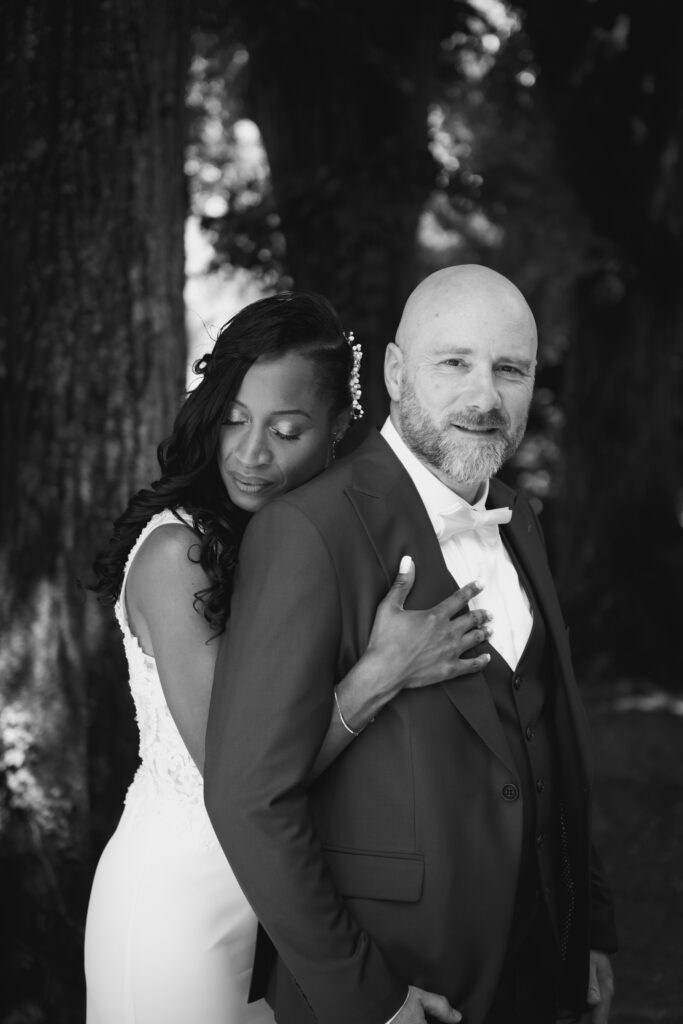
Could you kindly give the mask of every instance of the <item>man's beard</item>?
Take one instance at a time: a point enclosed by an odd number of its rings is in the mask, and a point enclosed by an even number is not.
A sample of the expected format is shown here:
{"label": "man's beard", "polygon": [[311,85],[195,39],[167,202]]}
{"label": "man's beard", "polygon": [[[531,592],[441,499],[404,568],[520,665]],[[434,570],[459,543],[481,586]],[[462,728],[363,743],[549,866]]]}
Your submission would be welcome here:
{"label": "man's beard", "polygon": [[[457,484],[470,485],[483,482],[496,474],[517,449],[524,435],[528,413],[513,432],[508,415],[499,409],[482,414],[463,412],[451,416],[439,427],[420,404],[411,383],[404,382],[401,391],[399,407],[403,439],[417,457]],[[471,429],[498,429],[499,433],[484,441],[480,438],[469,440],[465,434],[455,435],[451,423]]]}

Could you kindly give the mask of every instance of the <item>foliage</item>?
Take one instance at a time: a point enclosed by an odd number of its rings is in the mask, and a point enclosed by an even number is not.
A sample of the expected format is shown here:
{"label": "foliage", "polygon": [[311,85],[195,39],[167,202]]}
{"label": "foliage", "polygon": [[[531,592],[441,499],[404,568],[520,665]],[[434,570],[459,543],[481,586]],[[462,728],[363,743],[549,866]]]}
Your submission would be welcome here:
{"label": "foliage", "polygon": [[189,131],[185,166],[190,188],[190,206],[212,246],[214,255],[207,270],[244,268],[260,278],[265,286],[292,286],[284,267],[285,243],[274,201],[267,158],[256,125],[244,117],[243,91],[248,55],[244,47],[221,36],[198,31],[194,35],[194,54],[189,73],[188,94]]}
{"label": "foliage", "polygon": [[538,0],[524,0],[525,27],[533,46],[541,84],[555,126],[562,164],[592,228],[587,258],[577,277],[565,370],[564,406],[568,417],[563,437],[564,500],[559,525],[561,578],[576,640],[596,672],[607,670],[628,677],[650,677],[667,686],[683,677],[683,657],[676,639],[677,611],[683,601],[680,522],[682,457],[680,401],[683,358],[683,303],[678,273],[683,258],[681,148],[683,124],[683,80],[679,55],[683,11],[656,0],[650,6],[631,0],[564,5],[556,11]]}

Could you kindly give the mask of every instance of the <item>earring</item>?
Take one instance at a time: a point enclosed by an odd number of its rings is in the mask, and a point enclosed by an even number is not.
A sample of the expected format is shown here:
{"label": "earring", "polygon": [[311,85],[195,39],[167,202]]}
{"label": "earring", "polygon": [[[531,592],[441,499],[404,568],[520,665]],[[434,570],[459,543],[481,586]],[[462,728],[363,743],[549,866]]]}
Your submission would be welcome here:
{"label": "earring", "polygon": [[341,434],[333,434],[331,440],[331,461],[334,461],[336,454],[336,449],[338,444],[341,439]]}

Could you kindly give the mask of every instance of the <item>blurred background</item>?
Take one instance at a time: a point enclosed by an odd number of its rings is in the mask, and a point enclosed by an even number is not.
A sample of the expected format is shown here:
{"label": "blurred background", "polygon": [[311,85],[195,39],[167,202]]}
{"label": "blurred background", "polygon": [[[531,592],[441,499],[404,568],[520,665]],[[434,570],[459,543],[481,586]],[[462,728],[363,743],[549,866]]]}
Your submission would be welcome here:
{"label": "blurred background", "polygon": [[155,453],[192,378],[191,362],[210,349],[218,327],[245,303],[283,288],[314,289],[329,297],[364,348],[364,428],[383,419],[382,355],[410,289],[434,268],[461,262],[485,263],[511,277],[526,295],[538,319],[541,342],[537,389],[527,438],[506,476],[529,494],[541,514],[599,755],[595,828],[616,892],[622,949],[617,958],[613,1024],[683,1023],[683,523],[681,374],[683,353],[683,5],[662,0],[337,0],[7,0],[3,6],[0,185],[2,235],[0,275],[0,1018],[3,1024],[79,1024],[83,1019],[82,944],[85,908],[95,862],[117,819],[136,761],[136,736],[124,658],[112,615],[77,588],[131,492],[156,476]]}

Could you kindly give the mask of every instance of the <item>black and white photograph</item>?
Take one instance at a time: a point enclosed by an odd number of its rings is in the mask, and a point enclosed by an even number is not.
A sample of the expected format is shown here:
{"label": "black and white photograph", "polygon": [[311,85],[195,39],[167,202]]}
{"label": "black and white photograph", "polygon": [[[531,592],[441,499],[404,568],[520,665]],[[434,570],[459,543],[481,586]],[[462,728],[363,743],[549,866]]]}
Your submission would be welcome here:
{"label": "black and white photograph", "polygon": [[2,13],[0,96],[0,897],[0,1024],[683,1024],[683,5],[650,0],[6,0]]}

